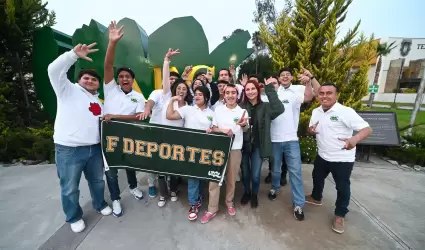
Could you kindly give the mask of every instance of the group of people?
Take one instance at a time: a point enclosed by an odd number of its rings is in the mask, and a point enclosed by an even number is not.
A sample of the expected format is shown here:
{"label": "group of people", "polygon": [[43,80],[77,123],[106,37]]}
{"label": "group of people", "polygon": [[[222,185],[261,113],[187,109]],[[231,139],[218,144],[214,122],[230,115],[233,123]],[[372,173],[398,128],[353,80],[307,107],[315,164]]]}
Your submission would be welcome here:
{"label": "group of people", "polygon": [[[94,209],[103,215],[123,216],[116,168],[104,171],[102,151],[100,144],[99,119],[144,120],[150,117],[150,123],[222,133],[235,137],[228,158],[225,183],[226,189],[225,203],[229,216],[236,215],[234,200],[236,179],[241,168],[244,191],[240,202],[243,206],[249,203],[253,209],[257,207],[262,163],[264,159],[269,159],[271,187],[267,197],[271,200],[276,200],[282,184],[286,183],[286,175],[282,175],[282,167],[288,170],[292,195],[293,215],[298,220],[304,220],[304,203],[321,205],[322,195],[325,179],[331,172],[336,183],[337,197],[333,230],[339,233],[344,232],[344,218],[347,213],[350,196],[350,177],[354,162],[356,144],[372,133],[369,125],[352,109],[337,103],[338,89],[335,84],[327,83],[320,85],[311,72],[305,69],[296,77],[303,85],[292,85],[293,71],[289,68],[282,68],[277,75],[264,79],[245,75],[236,83],[234,68],[219,70],[217,82],[213,81],[211,72],[196,74],[191,83],[187,78],[192,68],[188,66],[181,75],[170,71],[171,58],[181,52],[170,48],[164,57],[162,89],[152,91],[146,103],[144,96],[132,89],[135,73],[128,67],[118,68],[115,81],[113,65],[116,45],[123,36],[123,26],[118,28],[113,21],[109,27],[109,40],[104,63],[104,104],[97,99],[101,78],[97,72],[84,69],[78,73],[78,84],[70,83],[66,73],[78,58],[92,61],[89,54],[97,51],[95,44],[75,46],[73,50],[64,53],[48,66],[48,72],[51,84],[56,94],[58,103],[54,136],[57,172],[60,181],[62,204],[66,219],[74,233],[85,229],[82,210],[79,204],[79,184],[83,171],[88,183]],[[321,106],[313,110],[308,132],[316,136],[318,147],[318,155],[314,163],[313,178],[314,186],[311,195],[305,195],[302,175],[300,147],[297,134],[301,105],[317,97]],[[158,207],[164,207],[168,200],[177,201],[179,180],[174,176],[165,176],[148,173],[149,197],[156,197],[156,179],[159,190]],[[196,220],[204,198],[203,190],[207,182],[188,178],[189,221]],[[219,211],[220,186],[215,182],[210,182],[208,187],[209,197],[207,211],[201,216],[201,223],[208,223]],[[126,170],[130,193],[139,200],[143,198],[143,193],[137,186],[136,171]],[[112,209],[104,200],[104,173],[112,202]],[[353,137],[353,130],[360,131]]]}

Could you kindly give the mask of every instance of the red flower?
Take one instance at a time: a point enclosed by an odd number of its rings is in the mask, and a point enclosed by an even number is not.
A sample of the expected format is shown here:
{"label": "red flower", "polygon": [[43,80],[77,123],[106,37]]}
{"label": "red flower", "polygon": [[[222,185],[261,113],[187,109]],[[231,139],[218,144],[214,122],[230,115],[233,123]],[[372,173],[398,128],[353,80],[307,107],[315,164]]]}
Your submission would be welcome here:
{"label": "red flower", "polygon": [[101,108],[99,104],[95,102],[96,103],[90,103],[89,111],[91,111],[92,112],[94,116],[98,116],[101,115]]}

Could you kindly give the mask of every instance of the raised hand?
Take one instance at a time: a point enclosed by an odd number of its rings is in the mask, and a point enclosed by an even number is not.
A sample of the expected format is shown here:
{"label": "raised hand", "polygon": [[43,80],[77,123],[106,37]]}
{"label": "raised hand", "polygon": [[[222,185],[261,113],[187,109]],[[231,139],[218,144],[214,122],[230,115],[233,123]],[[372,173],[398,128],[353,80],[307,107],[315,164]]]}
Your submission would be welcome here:
{"label": "raised hand", "polygon": [[114,21],[112,21],[108,28],[109,32],[109,41],[114,42],[116,42],[120,40],[124,34],[122,31],[122,28],[123,30],[124,26],[117,28],[116,22]]}
{"label": "raised hand", "polygon": [[173,56],[180,53],[179,50],[179,49],[174,50],[170,48],[169,47],[168,51],[165,56],[166,59],[170,60],[172,56]]}
{"label": "raised hand", "polygon": [[247,83],[248,79],[248,75],[244,73],[243,75],[242,73],[242,76],[240,80],[239,80],[242,86],[243,86],[244,88]]}
{"label": "raised hand", "polygon": [[181,77],[182,77],[183,80],[187,80],[188,77],[192,70],[193,66],[191,65],[187,66],[186,66],[183,72]]}
{"label": "raised hand", "polygon": [[89,45],[83,44],[79,44],[75,46],[73,50],[77,55],[79,58],[84,59],[88,61],[93,62],[93,61],[89,56],[88,58],[88,54],[99,51],[97,50],[99,49],[92,49],[96,44],[97,43],[93,43]]}
{"label": "raised hand", "polygon": [[276,79],[272,77],[267,78],[269,79],[264,79],[264,84],[267,85],[268,85],[274,82],[275,80],[276,82]]}
{"label": "raised hand", "polygon": [[310,80],[311,80],[309,76],[302,74],[300,75],[297,76],[297,77],[300,82],[304,84],[308,83]]}
{"label": "raised hand", "polygon": [[233,65],[232,64],[229,68],[230,74],[231,72],[231,77],[235,76],[236,72],[235,66]]}
{"label": "raised hand", "polygon": [[304,75],[310,78],[314,75],[308,70],[303,67],[302,66],[303,74]]}
{"label": "raised hand", "polygon": [[209,70],[207,70],[207,72],[206,77],[209,83],[211,83],[213,78],[213,75],[211,71]]}
{"label": "raised hand", "polygon": [[240,127],[244,127],[247,125],[247,121],[251,118],[249,117],[245,117],[245,115],[246,111],[244,111],[240,119],[238,120],[237,125],[242,126]]}

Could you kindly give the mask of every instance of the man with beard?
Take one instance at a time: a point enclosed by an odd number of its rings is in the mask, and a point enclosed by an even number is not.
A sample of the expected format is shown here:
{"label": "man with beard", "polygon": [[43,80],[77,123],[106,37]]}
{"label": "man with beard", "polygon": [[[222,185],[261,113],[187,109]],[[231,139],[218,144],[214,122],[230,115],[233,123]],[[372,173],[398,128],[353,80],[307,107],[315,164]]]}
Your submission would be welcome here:
{"label": "man with beard", "polygon": [[[113,67],[116,45],[123,35],[122,31],[123,27],[117,28],[115,21],[109,25],[109,41],[106,53],[104,65],[104,77],[105,113],[104,120],[109,121],[112,119],[131,120],[137,120],[136,115],[144,111],[145,99],[143,95],[133,90],[132,88],[135,76],[134,72],[129,68],[122,67],[117,70],[119,86],[114,78],[114,72]],[[118,169],[110,169],[105,173],[107,177],[107,182],[111,197],[114,216],[118,217],[122,216],[123,212],[120,201],[120,191],[118,181]],[[130,192],[137,200],[141,200],[143,198],[143,194],[141,190],[137,188],[137,184],[136,171],[128,169],[126,171]]]}
{"label": "man with beard", "polygon": [[95,52],[99,49],[92,49],[95,43],[88,45],[77,44],[72,50],[61,55],[49,65],[47,70],[49,79],[57,98],[57,113],[54,128],[55,157],[58,177],[60,181],[62,207],[66,217],[66,222],[70,224],[72,231],[76,233],[83,231],[85,227],[82,208],[79,203],[80,194],[79,185],[83,171],[88,184],[92,200],[93,208],[104,216],[112,214],[112,210],[107,204],[104,198],[103,162],[100,138],[99,120],[102,115],[102,104],[98,98],[98,92],[100,77],[95,71],[82,69],[78,75],[78,84],[73,84],[67,77],[68,70],[79,58],[92,61],[88,54]]}
{"label": "man with beard", "polygon": [[[354,164],[357,144],[372,134],[372,130],[367,122],[355,112],[352,108],[344,106],[337,102],[338,93],[338,89],[336,85],[332,83],[325,83],[320,87],[318,95],[319,102],[321,106],[313,110],[309,125],[309,133],[316,136],[318,151],[315,161],[312,175],[313,179],[313,189],[311,195],[305,197],[307,203],[319,206],[322,205],[322,195],[326,177],[331,173],[335,183],[337,192],[337,196],[334,212],[335,216],[332,228],[335,232],[342,234],[344,231],[344,218],[348,211],[348,207],[350,199],[350,178]],[[356,135],[352,136],[354,131],[359,131]]]}

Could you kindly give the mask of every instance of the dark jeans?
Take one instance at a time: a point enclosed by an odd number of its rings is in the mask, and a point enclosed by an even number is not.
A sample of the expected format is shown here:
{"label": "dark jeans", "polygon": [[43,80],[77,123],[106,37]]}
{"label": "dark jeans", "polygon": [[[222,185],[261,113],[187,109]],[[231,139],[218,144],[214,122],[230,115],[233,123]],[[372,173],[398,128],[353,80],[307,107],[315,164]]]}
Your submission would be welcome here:
{"label": "dark jeans", "polygon": [[243,180],[244,190],[247,194],[251,193],[251,183],[252,185],[252,194],[257,195],[259,190],[261,173],[261,165],[262,163],[260,155],[260,151],[258,147],[253,147],[251,153],[245,152],[242,153],[242,174]]}
{"label": "dark jeans", "polygon": [[315,159],[313,173],[312,171],[313,181],[313,190],[311,195],[313,199],[321,201],[325,182],[325,178],[331,173],[336,184],[337,196],[335,212],[336,216],[344,217],[349,212],[348,207],[350,199],[350,179],[351,173],[355,162],[330,162],[323,159],[318,155]]}
{"label": "dark jeans", "polygon": [[100,144],[88,146],[71,147],[55,144],[55,154],[57,173],[60,181],[61,193],[61,197],[63,210],[66,216],[66,222],[71,223],[76,222],[82,218],[83,212],[79,203],[80,192],[79,187],[81,176],[83,172],[88,184],[92,200],[92,205],[95,210],[100,211],[108,205],[104,199],[103,161],[101,148]]}
{"label": "dark jeans", "polygon": [[[161,176],[161,174],[158,178],[158,184],[159,188],[160,196],[164,197],[168,197],[168,193],[167,182],[166,176]],[[169,186],[170,192],[177,192],[178,182],[178,177],[174,176],[170,176],[170,188]]]}
{"label": "dark jeans", "polygon": [[[285,178],[286,180],[287,172],[287,167],[285,158],[285,154],[283,152],[282,156],[281,173],[282,178]],[[269,174],[271,174],[273,164],[271,158],[269,161]]]}
{"label": "dark jeans", "polygon": [[[112,201],[116,200],[120,200],[120,190],[118,180],[118,169],[114,168],[110,168],[109,170],[105,172],[108,188],[110,193],[110,197]],[[133,189],[137,187],[137,184],[136,171],[126,169],[127,180],[129,185],[129,189]]]}

